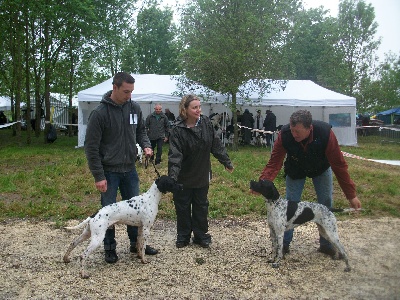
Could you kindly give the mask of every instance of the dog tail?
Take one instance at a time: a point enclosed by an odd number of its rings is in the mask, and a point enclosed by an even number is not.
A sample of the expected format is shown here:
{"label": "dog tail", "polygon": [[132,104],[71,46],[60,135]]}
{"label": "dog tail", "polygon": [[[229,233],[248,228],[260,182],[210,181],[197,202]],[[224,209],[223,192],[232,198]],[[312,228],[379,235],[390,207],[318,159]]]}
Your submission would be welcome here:
{"label": "dog tail", "polygon": [[69,227],[63,227],[67,230],[72,230],[79,229],[85,227],[88,222],[90,221],[91,217],[88,217],[88,218],[84,220],[84,221],[79,224],[75,226]]}
{"label": "dog tail", "polygon": [[328,209],[332,212],[357,212],[362,210],[362,209],[346,208],[330,208]]}

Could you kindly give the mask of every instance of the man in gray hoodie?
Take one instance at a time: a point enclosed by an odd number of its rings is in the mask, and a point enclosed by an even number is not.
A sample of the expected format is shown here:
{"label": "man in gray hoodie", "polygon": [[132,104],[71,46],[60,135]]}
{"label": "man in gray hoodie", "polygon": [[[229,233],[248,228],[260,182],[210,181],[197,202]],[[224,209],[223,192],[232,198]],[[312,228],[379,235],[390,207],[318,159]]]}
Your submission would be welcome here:
{"label": "man in gray hoodie", "polygon": [[[126,200],[139,195],[139,180],[135,165],[137,154],[136,142],[141,146],[146,156],[151,156],[153,153],[149,139],[147,135],[140,106],[131,100],[131,94],[134,89],[135,80],[129,73],[119,72],[113,77],[112,90],[104,94],[99,106],[92,111],[88,121],[85,139],[85,152],[90,170],[94,178],[96,189],[101,192],[101,203],[103,207],[116,202],[117,193],[119,188],[122,199]],[[116,252],[115,227],[107,229],[104,241],[105,261],[109,263],[115,263],[118,259]],[[130,241],[130,252],[137,252],[136,246],[138,227],[127,226],[127,230]],[[147,245],[145,254],[151,255],[158,254],[157,250]]]}

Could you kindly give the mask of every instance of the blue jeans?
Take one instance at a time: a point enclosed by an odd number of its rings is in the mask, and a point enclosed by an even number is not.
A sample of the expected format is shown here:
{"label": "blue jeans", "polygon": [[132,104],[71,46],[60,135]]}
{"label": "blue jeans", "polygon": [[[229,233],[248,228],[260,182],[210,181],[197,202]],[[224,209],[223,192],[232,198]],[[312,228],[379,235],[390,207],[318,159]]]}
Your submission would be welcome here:
{"label": "blue jeans", "polygon": [[[332,172],[331,168],[329,168],[320,175],[312,178],[312,180],[317,197],[317,202],[331,208],[333,203],[333,183]],[[286,198],[291,201],[300,202],[306,178],[302,179],[292,179],[288,176],[286,176]],[[293,229],[285,231],[284,238],[284,244],[289,245],[292,240],[293,236]],[[330,247],[330,243],[324,238],[320,236],[320,246],[325,246]]]}
{"label": "blue jeans", "polygon": [[[103,207],[110,204],[116,203],[116,199],[118,190],[119,189],[122,199],[125,200],[129,199],[135,196],[139,195],[139,177],[135,168],[128,172],[123,173],[111,172],[105,172],[105,176],[107,181],[107,190],[105,193],[101,193],[101,203]],[[105,249],[115,249],[116,244],[115,237],[115,228],[108,228],[104,239],[104,243]],[[138,232],[138,228],[133,226],[127,225],[127,231],[131,244],[136,243]]]}

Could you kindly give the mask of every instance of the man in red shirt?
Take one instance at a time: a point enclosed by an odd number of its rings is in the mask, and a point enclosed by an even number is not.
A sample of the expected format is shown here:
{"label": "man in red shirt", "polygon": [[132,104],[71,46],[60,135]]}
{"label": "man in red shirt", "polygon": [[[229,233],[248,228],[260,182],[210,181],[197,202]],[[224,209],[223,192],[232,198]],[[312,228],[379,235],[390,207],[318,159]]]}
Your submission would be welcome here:
{"label": "man in red shirt", "polygon": [[[329,124],[321,121],[313,121],[311,113],[306,110],[300,110],[293,113],[290,118],[290,123],[282,127],[274,146],[270,159],[263,170],[259,179],[273,181],[284,164],[284,168],[286,181],[286,200],[298,202],[300,201],[306,178],[307,177],[311,178],[316,192],[318,204],[319,203],[331,208],[333,203],[333,185],[332,170],[335,175],[340,186],[346,197],[349,201],[352,208],[357,209],[361,209],[361,203],[357,197],[355,185],[348,172],[348,166],[341,152],[337,139]],[[333,256],[335,253],[330,243],[322,237],[320,237],[320,247],[318,251]],[[289,246],[293,236],[293,230],[285,231],[283,253],[289,253]]]}

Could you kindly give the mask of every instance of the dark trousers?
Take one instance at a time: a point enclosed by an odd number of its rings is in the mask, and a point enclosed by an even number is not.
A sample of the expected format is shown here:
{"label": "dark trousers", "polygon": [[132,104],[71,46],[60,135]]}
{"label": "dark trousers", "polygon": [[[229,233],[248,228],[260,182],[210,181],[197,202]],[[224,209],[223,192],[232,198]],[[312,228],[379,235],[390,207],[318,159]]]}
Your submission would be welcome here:
{"label": "dark trousers", "polygon": [[268,146],[270,146],[272,142],[272,134],[265,134],[266,138],[267,147]]}
{"label": "dark trousers", "polygon": [[201,240],[205,238],[205,235],[208,231],[208,208],[209,204],[207,196],[208,194],[209,186],[201,188],[185,188],[181,191],[175,192],[173,197],[177,218],[177,241],[189,241],[191,236],[192,231],[196,239]]}
{"label": "dark trousers", "polygon": [[[153,153],[157,152],[156,153],[156,157],[155,162],[156,164],[161,162],[162,153],[162,149],[164,141],[164,139],[162,138],[161,138],[154,140],[150,140],[152,149],[153,149]],[[154,159],[154,155],[153,154],[152,159]],[[156,152],[155,150],[156,148]]]}

